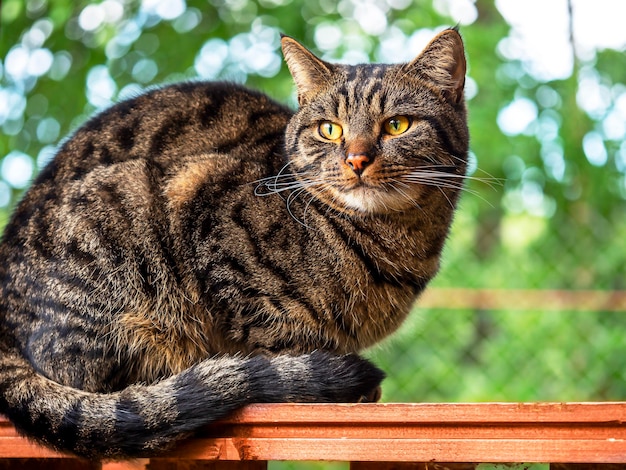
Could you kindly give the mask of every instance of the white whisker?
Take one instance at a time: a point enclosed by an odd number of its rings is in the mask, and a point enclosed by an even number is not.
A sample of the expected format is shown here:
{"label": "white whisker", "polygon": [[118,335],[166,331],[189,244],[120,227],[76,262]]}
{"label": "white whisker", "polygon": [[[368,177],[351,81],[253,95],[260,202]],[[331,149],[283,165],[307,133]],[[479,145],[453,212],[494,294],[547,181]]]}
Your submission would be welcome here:
{"label": "white whisker", "polygon": [[465,186],[461,183],[454,182],[448,182],[434,179],[422,178],[423,179],[418,179],[408,180],[413,184],[420,184],[430,186],[434,186],[440,188],[452,189],[459,190],[477,197],[481,197],[477,190],[471,189]]}
{"label": "white whisker", "polygon": [[302,218],[295,213],[294,204],[303,194],[309,194],[308,188],[319,187],[325,184],[317,179],[309,178],[310,173],[306,172],[298,173],[284,173],[290,163],[288,163],[281,168],[279,172],[275,175],[257,180],[251,183],[256,185],[253,192],[257,196],[268,196],[276,194],[280,196],[285,201],[287,210],[291,217],[300,224],[308,228],[304,220],[308,208],[315,196],[313,196],[306,204],[303,210]]}
{"label": "white whisker", "polygon": [[316,184],[314,181],[305,178],[306,173],[298,174],[279,174],[277,175],[260,179],[253,182],[256,186],[254,192],[255,195],[260,196],[265,196],[280,193],[284,191],[288,191],[310,186]]}
{"label": "white whisker", "polygon": [[444,190],[442,186],[438,186],[437,188],[448,202],[448,205],[449,203],[451,209],[454,209],[455,205],[454,204],[450,199]]}
{"label": "white whisker", "polygon": [[427,166],[421,167],[417,170],[407,173],[404,177],[409,177],[414,176],[418,177],[425,176],[432,176],[444,178],[461,179],[465,181],[474,181],[486,184],[488,186],[493,189],[497,185],[501,185],[503,181],[502,179],[494,177],[488,173],[484,172],[489,176],[484,177],[478,176],[472,176],[462,175],[440,171],[436,169],[442,166],[429,165]]}
{"label": "white whisker", "polygon": [[410,204],[414,206],[418,209],[423,211],[423,209],[416,200],[409,195],[405,190],[410,188],[410,186],[402,181],[394,179],[391,179],[392,184],[391,185],[392,189],[405,198]]}
{"label": "white whisker", "polygon": [[300,220],[294,213],[291,206],[294,201],[304,192],[305,192],[305,188],[301,188],[297,190],[290,193],[286,200],[286,205],[288,212],[293,219],[300,224],[307,228],[309,228],[304,219],[304,213],[303,216],[303,220]]}
{"label": "white whisker", "polygon": [[437,187],[451,204],[452,204],[444,189],[451,189],[465,192],[479,198],[488,204],[491,203],[480,195],[479,191],[470,188],[464,183],[467,181],[473,181],[485,184],[492,189],[501,184],[501,180],[490,175],[487,177],[461,175],[440,170],[447,166],[441,165],[426,165],[414,170],[406,172],[398,178],[406,183]]}

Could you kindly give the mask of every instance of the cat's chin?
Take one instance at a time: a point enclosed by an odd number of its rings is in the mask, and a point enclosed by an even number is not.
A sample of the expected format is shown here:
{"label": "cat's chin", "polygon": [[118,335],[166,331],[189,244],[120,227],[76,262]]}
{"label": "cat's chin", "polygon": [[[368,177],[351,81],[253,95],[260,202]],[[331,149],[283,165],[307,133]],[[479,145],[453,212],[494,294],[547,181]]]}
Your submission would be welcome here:
{"label": "cat's chin", "polygon": [[344,205],[346,209],[368,214],[385,214],[402,211],[416,207],[415,204],[395,191],[390,191],[374,187],[360,186],[341,193],[338,198]]}

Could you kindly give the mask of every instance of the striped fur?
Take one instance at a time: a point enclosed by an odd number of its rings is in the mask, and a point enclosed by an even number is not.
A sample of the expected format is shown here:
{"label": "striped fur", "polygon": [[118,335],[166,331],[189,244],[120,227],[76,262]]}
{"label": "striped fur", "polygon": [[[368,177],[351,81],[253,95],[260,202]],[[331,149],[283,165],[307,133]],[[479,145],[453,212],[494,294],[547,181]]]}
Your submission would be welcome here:
{"label": "striped fur", "polygon": [[[0,248],[0,410],[23,432],[49,446],[91,458],[122,458],[153,454],[232,410],[252,402],[303,401],[356,401],[374,397],[383,372],[356,354],[385,337],[400,325],[417,297],[436,272],[465,172],[468,138],[462,92],[465,63],[460,35],[451,30],[441,33],[411,64],[343,66],[322,62],[289,37],[283,38],[283,49],[298,90],[300,109],[295,113],[259,93],[227,83],[188,83],[166,86],[121,103],[95,116],[69,138],[22,199],[6,228]],[[410,128],[399,137],[383,133],[382,122],[396,115],[409,116]],[[331,121],[343,127],[343,138],[330,142],[320,137],[319,122]],[[362,159],[358,171],[346,157],[359,151]]]}

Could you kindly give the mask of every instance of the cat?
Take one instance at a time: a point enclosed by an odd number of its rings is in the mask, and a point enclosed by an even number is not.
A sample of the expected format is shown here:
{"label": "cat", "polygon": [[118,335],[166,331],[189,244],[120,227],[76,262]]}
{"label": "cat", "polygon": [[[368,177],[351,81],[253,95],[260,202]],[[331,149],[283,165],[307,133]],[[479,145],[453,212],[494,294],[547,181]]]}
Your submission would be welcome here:
{"label": "cat", "polygon": [[282,50],[296,86],[299,108],[295,112],[262,94],[232,83],[187,82],[163,86],[117,104],[91,118],[65,141],[17,206],[2,236],[0,257],[0,409],[23,434],[53,448],[91,459],[119,459],[152,455],[174,444],[202,426],[252,402],[352,402],[377,398],[383,372],[357,354],[396,330],[436,271],[465,176],[469,137],[463,93],[466,63],[463,43],[456,28],[440,32],[410,64],[342,66],[321,60],[289,36],[282,36]]}

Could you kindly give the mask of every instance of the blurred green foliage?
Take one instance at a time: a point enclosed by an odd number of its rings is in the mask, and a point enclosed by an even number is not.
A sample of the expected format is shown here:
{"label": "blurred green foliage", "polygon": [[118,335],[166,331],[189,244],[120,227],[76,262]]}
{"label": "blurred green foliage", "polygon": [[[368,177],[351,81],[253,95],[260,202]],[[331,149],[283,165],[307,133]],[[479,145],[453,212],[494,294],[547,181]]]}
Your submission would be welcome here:
{"label": "blurred green foliage", "polygon": [[[337,3],[329,0],[107,0],[92,2],[64,0],[4,0],[1,5],[0,90],[0,226],[32,177],[51,156],[60,140],[97,110],[155,84],[199,78],[242,81],[294,106],[292,81],[279,53],[279,33],[296,37],[325,59],[341,61],[402,61],[411,59],[439,29],[460,22],[469,60],[467,93],[472,141],[472,173],[445,254],[442,270],[434,285],[443,287],[552,289],[626,289],[624,270],[626,263],[626,56],[623,51],[606,49],[575,58],[570,75],[556,79],[540,78],[523,60],[507,57],[506,49],[512,30],[493,3],[457,0],[343,0]],[[516,311],[513,304],[510,311],[422,310],[418,307],[403,329],[388,342],[368,353],[389,372],[383,399],[390,401],[499,400],[566,400],[621,399],[626,397],[624,366],[626,320],[623,313]],[[455,17],[455,6],[463,6],[465,14]]]}

